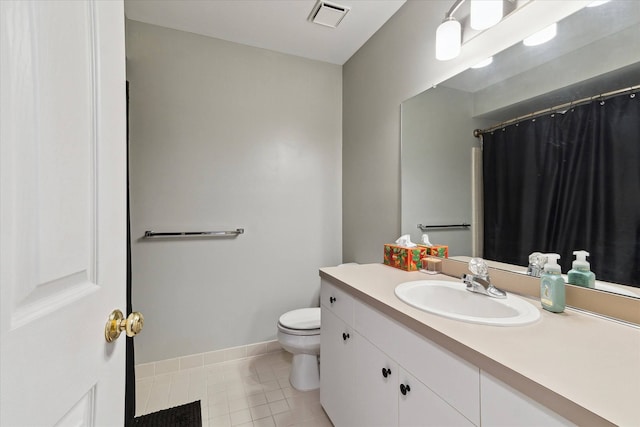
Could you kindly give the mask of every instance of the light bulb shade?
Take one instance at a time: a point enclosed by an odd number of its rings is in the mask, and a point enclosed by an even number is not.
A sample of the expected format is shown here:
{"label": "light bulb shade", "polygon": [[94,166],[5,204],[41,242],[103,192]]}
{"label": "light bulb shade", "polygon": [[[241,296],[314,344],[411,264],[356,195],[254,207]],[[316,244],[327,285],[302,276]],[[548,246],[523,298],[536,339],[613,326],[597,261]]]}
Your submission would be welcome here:
{"label": "light bulb shade", "polygon": [[481,61],[473,66],[469,67],[473,69],[478,69],[483,68],[493,63],[493,57],[489,57],[482,61]]}
{"label": "light bulb shade", "polygon": [[470,7],[470,25],[473,29],[482,30],[489,28],[499,23],[503,16],[503,0],[471,0]]}
{"label": "light bulb shade", "polygon": [[461,46],[461,26],[459,22],[453,18],[449,18],[439,25],[436,31],[436,59],[441,60],[449,60],[455,58],[460,54]]}
{"label": "light bulb shade", "polygon": [[555,37],[557,33],[557,23],[555,23],[528,37],[523,40],[523,44],[526,46],[536,46],[545,43],[549,41]]}

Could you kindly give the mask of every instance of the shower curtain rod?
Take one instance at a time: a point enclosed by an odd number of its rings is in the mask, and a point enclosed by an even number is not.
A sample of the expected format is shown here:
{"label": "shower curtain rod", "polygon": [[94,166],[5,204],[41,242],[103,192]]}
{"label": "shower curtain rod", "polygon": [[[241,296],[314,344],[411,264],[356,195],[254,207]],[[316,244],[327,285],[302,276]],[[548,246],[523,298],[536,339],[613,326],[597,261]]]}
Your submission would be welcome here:
{"label": "shower curtain rod", "polygon": [[580,105],[596,100],[609,98],[627,92],[633,92],[640,89],[640,85],[635,85],[630,87],[629,87],[601,94],[576,100],[534,112],[501,122],[486,129],[476,129],[472,132],[474,137],[479,138],[484,134],[501,128],[505,126],[521,122],[527,119],[538,117],[548,113],[552,113],[563,110],[566,110],[572,107]]}

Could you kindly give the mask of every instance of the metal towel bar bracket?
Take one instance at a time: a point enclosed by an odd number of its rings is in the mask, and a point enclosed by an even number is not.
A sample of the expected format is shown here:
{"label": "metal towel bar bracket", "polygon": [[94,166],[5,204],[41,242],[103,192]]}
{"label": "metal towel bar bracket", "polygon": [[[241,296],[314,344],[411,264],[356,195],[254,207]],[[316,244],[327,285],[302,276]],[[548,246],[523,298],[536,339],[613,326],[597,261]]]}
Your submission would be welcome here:
{"label": "metal towel bar bracket", "polygon": [[425,230],[429,229],[450,228],[466,228],[470,227],[470,224],[464,223],[461,224],[439,225],[427,225],[419,224],[418,223],[417,228],[424,231]]}
{"label": "metal towel bar bracket", "polygon": [[235,230],[221,231],[208,231],[186,232],[156,232],[149,230],[145,232],[144,237],[145,239],[164,238],[182,238],[225,237],[232,237],[237,236],[244,233],[244,228],[239,228]]}

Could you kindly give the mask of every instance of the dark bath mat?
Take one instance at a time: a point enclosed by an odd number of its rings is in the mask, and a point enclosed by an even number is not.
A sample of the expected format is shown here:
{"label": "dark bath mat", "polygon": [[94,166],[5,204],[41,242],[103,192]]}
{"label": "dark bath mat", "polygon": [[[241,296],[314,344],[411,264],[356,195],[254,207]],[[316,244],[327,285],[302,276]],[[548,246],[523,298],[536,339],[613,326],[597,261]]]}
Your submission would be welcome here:
{"label": "dark bath mat", "polygon": [[187,404],[156,412],[134,418],[132,426],[139,427],[202,427],[201,410],[200,400]]}

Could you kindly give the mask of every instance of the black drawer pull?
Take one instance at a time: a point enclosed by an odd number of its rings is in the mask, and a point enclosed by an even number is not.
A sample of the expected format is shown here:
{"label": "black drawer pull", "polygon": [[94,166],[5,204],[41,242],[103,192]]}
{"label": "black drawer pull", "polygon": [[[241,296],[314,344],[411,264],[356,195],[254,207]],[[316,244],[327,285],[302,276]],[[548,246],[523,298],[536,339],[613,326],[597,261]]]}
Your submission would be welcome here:
{"label": "black drawer pull", "polygon": [[350,339],[350,335],[347,333],[343,333],[342,336],[344,341],[346,341],[349,337]]}
{"label": "black drawer pull", "polygon": [[382,368],[382,374],[384,378],[386,378],[391,374],[391,370],[386,368]]}
{"label": "black drawer pull", "polygon": [[400,390],[403,395],[406,395],[409,391],[410,393],[410,386],[408,385],[405,386],[405,384],[400,384]]}
{"label": "black drawer pull", "polygon": [[336,298],[331,296],[329,299],[331,305],[332,304],[336,301]]}

